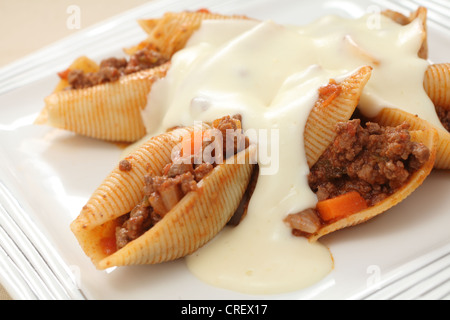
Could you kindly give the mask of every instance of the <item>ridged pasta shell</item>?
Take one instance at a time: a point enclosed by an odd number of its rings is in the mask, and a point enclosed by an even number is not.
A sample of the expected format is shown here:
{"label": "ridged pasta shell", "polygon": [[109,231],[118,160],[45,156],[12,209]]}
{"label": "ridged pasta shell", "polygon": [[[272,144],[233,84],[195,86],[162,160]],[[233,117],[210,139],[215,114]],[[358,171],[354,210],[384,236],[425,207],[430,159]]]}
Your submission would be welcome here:
{"label": "ridged pasta shell", "polygon": [[382,11],[382,14],[387,17],[388,17],[397,23],[402,25],[406,25],[418,18],[421,22],[423,30],[423,38],[421,48],[419,49],[418,56],[423,59],[428,59],[428,42],[427,37],[428,39],[427,32],[427,8],[423,7],[419,7],[416,11],[411,12],[409,16],[406,16],[398,12],[391,10],[386,10]]}
{"label": "ridged pasta shell", "polygon": [[109,255],[103,251],[101,240],[115,235],[115,219],[127,213],[142,200],[145,174],[150,170],[159,176],[164,166],[171,161],[172,150],[188,132],[192,132],[195,128],[181,128],[152,138],[127,157],[133,169],[129,171],[121,171],[117,166],[93,194],[77,218],[71,223],[71,228],[84,251],[98,269],[102,269],[115,266],[138,264],[151,264],[175,259],[191,253],[208,241],[223,228],[237,208],[249,182],[253,166],[248,160],[245,164],[236,158],[248,157],[253,148],[248,148],[231,159],[239,164],[220,164],[206,177],[198,183],[198,190],[187,194],[180,201],[161,221],[140,237],[113,254]]}
{"label": "ridged pasta shell", "polygon": [[171,161],[171,154],[172,150],[184,136],[194,129],[188,127],[174,130],[151,138],[144,143],[126,158],[131,164],[132,170],[128,171],[121,171],[119,165],[109,174],[98,188],[94,192],[86,204],[82,209],[78,217],[72,222],[71,227],[85,253],[97,264],[104,256],[100,249],[98,241],[104,232],[108,232],[106,226],[109,222],[126,213],[131,211],[144,195],[142,188],[145,182],[145,174],[150,171],[160,175],[164,166]]}
{"label": "ridged pasta shell", "polygon": [[[186,194],[174,208],[159,222],[142,236],[131,242],[122,249],[101,261],[98,268],[103,269],[113,266],[119,266],[139,264],[155,264],[180,258],[192,253],[214,237],[226,224],[232,217],[238,206],[249,182],[253,166],[246,161],[246,164],[223,164],[218,166],[206,177],[198,183],[199,190]],[[235,156],[237,163],[242,163],[236,158],[243,157],[249,157],[250,148]]]}
{"label": "ridged pasta shell", "polygon": [[428,67],[425,73],[424,82],[424,88],[426,92],[436,107],[437,106],[442,107],[447,110],[450,110],[450,63],[443,63],[441,64],[433,64]]}
{"label": "ridged pasta shell", "polygon": [[350,118],[357,106],[362,92],[371,75],[372,68],[366,65],[340,83],[341,91],[339,95],[330,101],[328,100],[322,102],[315,105],[310,114],[306,122],[304,135],[305,149],[308,165],[311,167],[316,162],[336,136],[334,129],[336,124],[342,121],[346,121]]}
{"label": "ridged pasta shell", "polygon": [[410,123],[411,130],[420,130],[433,129],[437,131],[438,139],[436,150],[436,160],[434,165],[436,169],[450,169],[450,133],[444,129],[436,127],[427,121],[399,109],[389,108],[384,108],[376,117],[371,120],[385,126],[397,126],[404,122]]}
{"label": "ridged pasta shell", "polygon": [[[60,80],[54,92],[45,99],[45,106],[34,123],[48,125],[86,136],[107,141],[134,142],[144,137],[146,133],[146,129],[141,117],[141,110],[146,106],[148,94],[154,81],[165,76],[170,64],[166,63],[162,66],[121,77],[118,81],[94,86],[90,88],[75,90],[61,90],[67,86],[67,80]],[[160,19],[139,20],[139,24],[149,34],[148,38],[136,46],[128,49],[123,50],[130,55],[145,47],[150,47],[158,49],[169,59],[177,51],[183,48],[192,33],[200,27],[202,21],[206,19],[243,19],[245,16],[227,16],[202,11],[198,12],[167,13]],[[71,64],[70,70],[77,69],[89,72],[98,70],[98,65],[93,61],[85,57],[80,57]]]}
{"label": "ridged pasta shell", "polygon": [[437,131],[430,129],[429,130],[417,131],[411,131],[411,139],[414,141],[424,143],[430,150],[430,158],[424,165],[411,176],[407,184],[390,196],[373,206],[323,227],[308,239],[312,242],[317,241],[320,237],[333,232],[365,222],[395,206],[406,198],[415,190],[420,186],[432,170],[436,156],[436,145],[438,141]]}
{"label": "ridged pasta shell", "polygon": [[147,105],[147,97],[151,89],[152,84],[158,79],[164,77],[169,67],[169,62],[161,66],[121,77],[118,81],[97,85],[89,88],[74,90],[64,90],[53,93],[45,99],[45,106],[35,123],[40,124],[45,124],[89,137],[110,141],[133,142],[145,136],[146,130],[141,115],[141,110]]}
{"label": "ridged pasta shell", "polygon": [[183,48],[193,32],[199,28],[203,20],[232,19],[246,19],[246,16],[236,15],[229,16],[211,13],[206,11],[200,11],[192,12],[185,11],[185,12],[176,13],[170,12],[166,13],[159,19],[140,20],[139,24],[148,35],[148,38],[132,48],[125,49],[125,52],[130,55],[141,49],[149,46],[157,48],[164,56],[171,57],[174,53]]}

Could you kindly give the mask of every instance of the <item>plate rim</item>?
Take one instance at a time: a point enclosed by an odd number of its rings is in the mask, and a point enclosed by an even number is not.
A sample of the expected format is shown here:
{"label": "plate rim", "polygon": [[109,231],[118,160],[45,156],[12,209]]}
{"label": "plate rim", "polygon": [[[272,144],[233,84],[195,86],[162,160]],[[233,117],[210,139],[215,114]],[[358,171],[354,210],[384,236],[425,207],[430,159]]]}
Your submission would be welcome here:
{"label": "plate rim", "polygon": [[[17,300],[46,299],[88,299],[81,288],[77,284],[70,269],[59,254],[30,217],[28,213],[32,208],[25,207],[17,198],[14,191],[5,186],[5,177],[9,174],[0,170],[0,238],[0,271],[0,281],[12,298]],[[85,34],[93,34],[93,41],[97,41],[101,34],[100,30],[111,30],[115,24],[121,22],[124,33],[134,33],[138,27],[135,23],[136,19],[147,14],[158,14],[162,12],[170,11],[172,7],[180,7],[179,0],[155,0],[126,11],[73,34],[0,68],[0,96],[2,96],[55,73],[60,67],[70,59],[60,48],[73,49],[72,43],[79,43]],[[409,264],[403,271],[394,270],[383,280],[381,289],[418,270],[433,261],[450,254],[450,244],[443,244],[443,246]],[[373,287],[353,295],[350,299],[368,299],[375,296],[381,288]],[[211,0],[190,0],[190,5],[200,7],[212,7],[219,1]],[[408,7],[392,1],[382,0],[376,3],[385,6],[390,3],[407,11]],[[220,5],[229,5],[239,1],[229,0]],[[401,3],[410,5],[418,3],[407,0]],[[36,63],[45,56],[49,57],[41,64]],[[25,275],[22,268],[33,272]],[[73,56],[78,56],[78,50],[74,50]],[[29,248],[24,248],[22,244],[28,244]]]}

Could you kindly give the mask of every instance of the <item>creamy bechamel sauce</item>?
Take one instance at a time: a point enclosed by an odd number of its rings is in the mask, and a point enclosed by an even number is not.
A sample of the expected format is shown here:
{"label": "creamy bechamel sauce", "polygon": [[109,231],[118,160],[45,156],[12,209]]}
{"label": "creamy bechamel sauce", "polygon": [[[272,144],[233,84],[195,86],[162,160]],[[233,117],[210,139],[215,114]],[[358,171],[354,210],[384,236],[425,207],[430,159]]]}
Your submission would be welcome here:
{"label": "creamy bechamel sauce", "polygon": [[423,31],[418,20],[406,26],[401,26],[382,16],[378,17],[380,26],[369,23],[368,16],[353,20],[332,16],[327,16],[311,24],[300,27],[282,26],[270,21],[205,21],[197,32],[193,35],[184,49],[175,54],[168,75],[154,84],[143,116],[149,135],[155,135],[177,125],[191,125],[196,121],[211,121],[225,115],[242,114],[244,131],[254,133],[249,139],[258,146],[259,153],[260,175],[245,218],[237,227],[227,227],[209,243],[186,259],[189,270],[203,281],[216,286],[250,294],[269,294],[293,291],[309,286],[324,278],[333,269],[333,258],[328,249],[319,243],[309,243],[306,239],[292,236],[291,231],[283,222],[284,216],[315,206],[317,199],[308,186],[307,179],[308,169],[303,144],[303,132],[307,117],[318,96],[317,90],[332,78],[339,82],[362,66],[372,65],[373,73],[360,101],[360,109],[368,115],[374,115],[384,107],[394,107],[406,110],[440,126],[433,106],[423,89],[423,76],[429,62],[416,57],[422,42]]}

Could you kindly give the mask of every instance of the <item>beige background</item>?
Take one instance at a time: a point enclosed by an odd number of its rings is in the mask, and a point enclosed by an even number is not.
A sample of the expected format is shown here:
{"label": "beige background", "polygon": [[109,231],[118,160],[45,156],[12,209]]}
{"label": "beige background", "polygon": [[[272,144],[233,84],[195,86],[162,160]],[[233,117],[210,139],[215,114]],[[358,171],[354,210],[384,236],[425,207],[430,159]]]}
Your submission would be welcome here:
{"label": "beige background", "polygon": [[[30,0],[0,0],[0,68],[64,37],[70,35],[96,23],[127,10],[149,2],[149,0]],[[66,10],[72,5],[80,7],[80,29],[71,29],[67,27],[67,22],[71,15]],[[0,300],[8,300],[10,297],[0,284]]]}
{"label": "beige background", "polygon": [[[0,0],[0,67],[33,52],[62,38],[124,11],[149,2],[149,0],[30,0]],[[70,17],[70,13],[67,13],[67,9],[73,5],[80,7],[80,29],[71,29],[67,27],[67,22]]]}

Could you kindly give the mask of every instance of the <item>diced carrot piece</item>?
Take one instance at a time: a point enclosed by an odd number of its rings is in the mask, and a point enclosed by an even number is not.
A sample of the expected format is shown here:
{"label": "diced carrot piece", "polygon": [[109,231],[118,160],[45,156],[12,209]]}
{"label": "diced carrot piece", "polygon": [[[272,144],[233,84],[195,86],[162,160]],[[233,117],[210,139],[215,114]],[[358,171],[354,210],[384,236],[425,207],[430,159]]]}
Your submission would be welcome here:
{"label": "diced carrot piece", "polygon": [[117,251],[116,242],[116,237],[114,236],[110,237],[108,237],[100,239],[100,245],[103,250],[103,253],[107,255],[110,255]]}
{"label": "diced carrot piece", "polygon": [[333,220],[337,220],[344,217],[348,216],[361,211],[367,208],[368,206],[365,200],[359,193],[355,191],[351,191],[343,195],[333,198],[321,201],[318,202],[316,208],[319,214],[323,221],[327,222]]}
{"label": "diced carrot piece", "polygon": [[71,70],[68,68],[65,70],[57,73],[60,78],[64,80],[67,80],[68,79],[68,75]]}

